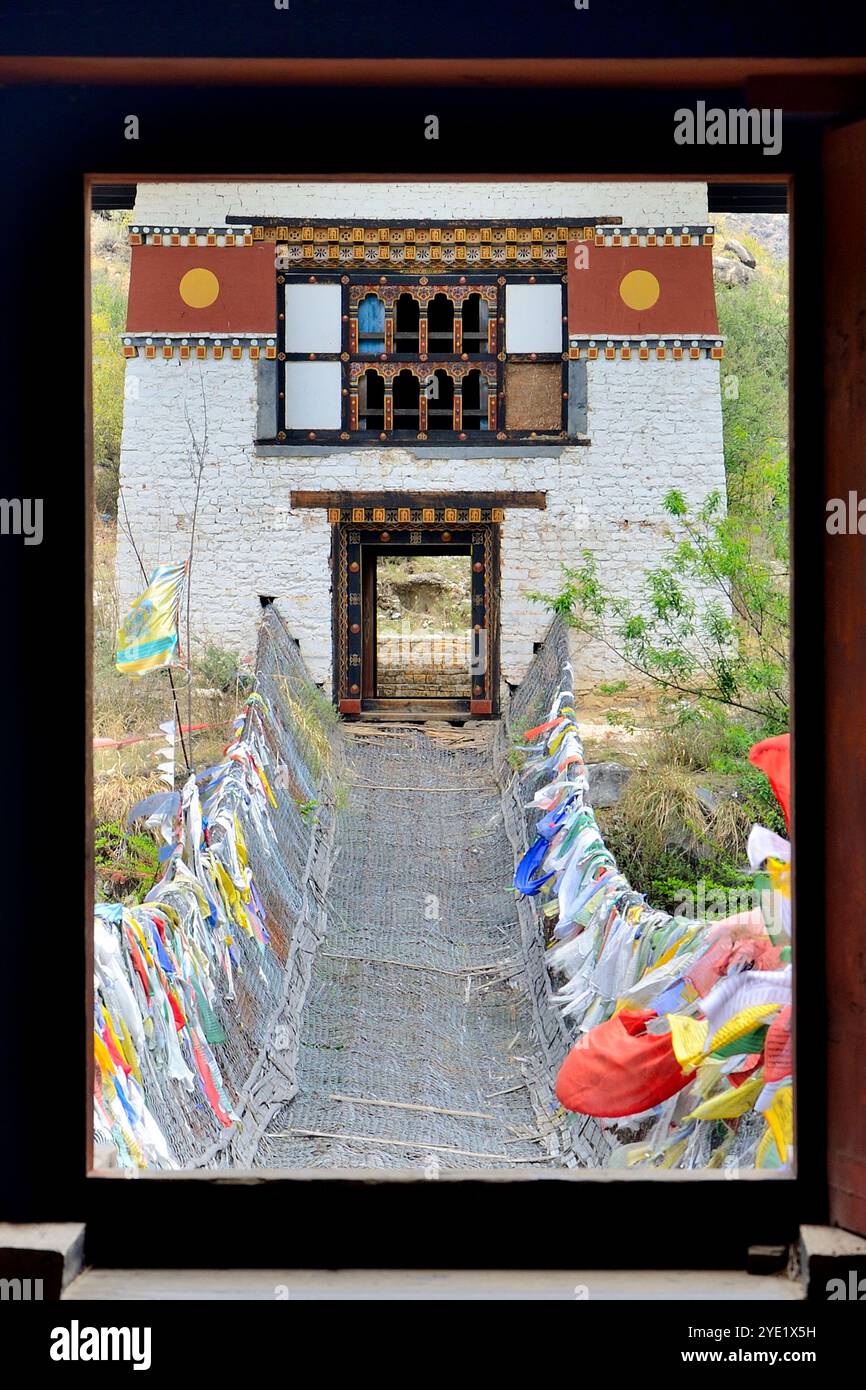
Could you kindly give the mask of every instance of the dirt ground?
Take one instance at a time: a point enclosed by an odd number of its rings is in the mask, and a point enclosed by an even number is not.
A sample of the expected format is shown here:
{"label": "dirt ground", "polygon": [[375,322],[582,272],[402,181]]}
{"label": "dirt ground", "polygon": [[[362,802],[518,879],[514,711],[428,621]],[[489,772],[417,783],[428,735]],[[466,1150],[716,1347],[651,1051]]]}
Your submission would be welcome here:
{"label": "dirt ground", "polygon": [[579,726],[587,761],[617,761],[633,764],[643,761],[643,752],[659,724],[658,693],[650,689],[636,689],[607,694],[594,692],[578,693],[576,703]]}

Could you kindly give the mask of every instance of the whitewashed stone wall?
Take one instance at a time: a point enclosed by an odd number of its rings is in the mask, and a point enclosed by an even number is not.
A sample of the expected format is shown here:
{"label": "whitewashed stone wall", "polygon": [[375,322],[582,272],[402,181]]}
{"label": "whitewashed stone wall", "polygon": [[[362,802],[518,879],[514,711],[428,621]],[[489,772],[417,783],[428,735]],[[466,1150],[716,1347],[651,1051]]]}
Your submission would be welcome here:
{"label": "whitewashed stone wall", "polygon": [[[404,449],[342,449],[318,458],[263,456],[255,450],[256,384],[254,365],[247,362],[192,362],[135,359],[128,363],[121,480],[129,523],[147,568],[187,554],[194,490],[190,427],[200,443],[205,438],[202,384],[207,402],[207,452],[198,518],[191,588],[194,632],[247,653],[253,650],[262,594],[276,599],[317,681],[327,681],[330,663],[330,530],[323,511],[290,511],[291,489],[424,490],[541,490],[547,492],[547,510],[508,510],[502,529],[502,668],[506,680],[518,682],[548,621],[543,608],[527,599],[527,592],[556,590],[562,563],[576,563],[585,547],[596,554],[603,583],[616,592],[637,595],[644,569],[658,558],[668,520],[661,504],[668,489],[678,487],[694,505],[713,489],[724,489],[718,364],[714,362],[594,362],[588,372],[590,446],[565,448],[552,456],[448,459],[418,456]],[[615,673],[609,652],[579,640],[577,670],[582,686]],[[122,529],[118,549],[118,585],[122,597],[131,600],[140,587],[140,569]]]}
{"label": "whitewashed stone wall", "polygon": [[[713,489],[725,490],[718,362],[598,361],[588,364],[588,447],[565,447],[544,456],[482,456],[457,449],[447,459],[400,448],[340,448],[320,456],[269,455],[256,451],[256,366],[248,361],[146,361],[141,357],[128,361],[120,476],[129,526],[146,567],[187,556],[195,485],[191,430],[206,452],[190,590],[195,641],[211,639],[247,655],[254,651],[261,596],[274,597],[317,682],[330,681],[330,530],[323,511],[290,511],[291,489],[466,491],[539,490],[547,493],[546,511],[508,509],[502,529],[501,673],[510,684],[519,682],[550,617],[528,594],[558,589],[562,564],[577,563],[584,548],[594,551],[605,588],[637,598],[644,569],[658,560],[669,521],[661,505],[668,490],[677,486],[695,506]],[[220,221],[225,212],[359,216],[430,213],[430,190],[416,184],[426,203],[382,185],[258,186],[164,185],[142,185],[134,216],[144,224],[193,225]],[[498,216],[505,209],[492,201],[505,188],[509,215],[576,215],[619,212],[633,222],[700,221],[706,217],[705,185],[480,185],[484,201],[471,203],[471,184],[437,185],[436,216]],[[622,674],[606,649],[579,637],[574,642],[578,685],[582,688]],[[118,593],[130,601],[141,588],[139,563],[120,524],[117,563]]]}
{"label": "whitewashed stone wall", "polygon": [[133,221],[141,225],[196,227],[223,223],[228,216],[238,217],[330,218],[339,221],[370,218],[453,219],[592,217],[621,216],[627,225],[699,224],[707,221],[707,185],[699,182],[590,182],[556,181],[531,183],[509,182],[334,182],[328,180],[312,183],[282,182],[244,183],[139,183]]}

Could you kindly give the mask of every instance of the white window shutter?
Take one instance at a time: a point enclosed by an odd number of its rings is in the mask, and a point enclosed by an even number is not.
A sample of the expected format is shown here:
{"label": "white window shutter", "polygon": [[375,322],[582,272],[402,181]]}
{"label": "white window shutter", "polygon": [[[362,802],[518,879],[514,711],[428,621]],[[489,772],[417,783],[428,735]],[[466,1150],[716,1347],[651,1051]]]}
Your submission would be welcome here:
{"label": "white window shutter", "polygon": [[285,284],[284,348],[287,353],[339,353],[341,349],[341,284]]}
{"label": "white window shutter", "polygon": [[562,353],[564,336],[562,286],[557,284],[527,285],[520,284],[506,286],[506,353]]}
{"label": "white window shutter", "polygon": [[287,429],[339,429],[341,425],[341,362],[287,362],[285,368],[285,425]]}

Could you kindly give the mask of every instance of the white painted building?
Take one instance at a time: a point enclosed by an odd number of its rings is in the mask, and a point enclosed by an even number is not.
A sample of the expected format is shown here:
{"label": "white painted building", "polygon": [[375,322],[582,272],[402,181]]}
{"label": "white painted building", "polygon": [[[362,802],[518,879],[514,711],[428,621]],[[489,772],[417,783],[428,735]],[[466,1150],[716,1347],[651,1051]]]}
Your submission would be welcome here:
{"label": "white painted building", "polygon": [[[205,448],[191,582],[193,634],[251,654],[263,600],[275,600],[316,681],[331,692],[333,658],[342,663],[337,700],[377,692],[354,681],[364,635],[339,606],[352,603],[352,525],[360,519],[367,545],[394,530],[425,552],[430,539],[468,540],[473,520],[497,531],[492,550],[480,550],[482,626],[498,626],[499,661],[489,680],[519,682],[550,617],[528,594],[558,589],[562,568],[592,550],[605,588],[637,599],[644,570],[658,560],[670,524],[662,500],[676,486],[694,507],[724,483],[718,340],[705,316],[691,321],[689,278],[678,291],[682,324],[651,332],[656,302],[633,305],[634,329],[622,331],[624,292],[609,325],[565,323],[566,246],[585,240],[592,275],[617,246],[658,289],[658,276],[639,269],[648,249],[666,246],[674,280],[689,255],[710,280],[706,185],[698,183],[183,183],[141,183],[133,216],[133,258],[121,477],[125,516],[146,567],[187,556],[195,490],[195,448]],[[619,674],[607,650],[576,636],[575,667],[580,688]],[[141,588],[140,565],[121,526],[117,562],[118,592],[130,601]],[[348,531],[342,590],[337,576],[339,529]],[[243,271],[234,300],[228,281]]]}

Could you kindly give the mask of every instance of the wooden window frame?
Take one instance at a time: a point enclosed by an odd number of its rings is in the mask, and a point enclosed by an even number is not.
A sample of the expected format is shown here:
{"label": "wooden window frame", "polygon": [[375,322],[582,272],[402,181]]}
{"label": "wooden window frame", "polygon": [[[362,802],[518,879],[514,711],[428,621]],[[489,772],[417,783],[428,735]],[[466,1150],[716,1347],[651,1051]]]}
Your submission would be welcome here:
{"label": "wooden window frame", "polygon": [[[333,445],[355,447],[408,447],[426,445],[550,444],[559,446],[583,437],[567,433],[568,391],[567,279],[559,270],[504,274],[498,271],[470,273],[390,273],[378,275],[367,269],[343,274],[335,270],[314,274],[281,270],[277,274],[278,353],[277,358],[277,437],[257,440],[258,445]],[[384,353],[360,353],[357,323],[357,306],[368,294],[386,291],[394,303],[401,293],[423,287],[427,303],[438,291],[458,288],[465,295],[495,288],[495,302],[487,295],[493,336],[488,335],[488,352],[463,353],[460,315],[455,311],[455,349],[448,353],[428,351],[425,305],[422,301],[418,352],[407,353],[394,350],[394,314],[386,308]],[[309,283],[341,285],[341,352],[301,353],[285,351],[285,287]],[[560,285],[562,294],[562,352],[508,353],[506,349],[506,287],[517,284]],[[294,362],[339,362],[341,367],[341,427],[337,429],[288,428],[285,417],[286,369]],[[507,429],[506,369],[510,364],[559,364],[562,406],[559,429]],[[438,367],[447,370],[455,382],[453,428],[428,430],[423,384]],[[391,391],[392,378],[407,367],[422,380],[422,404],[418,430],[395,427]],[[375,368],[385,377],[385,425],[383,430],[362,429],[357,384],[364,370]],[[462,377],[476,368],[481,371],[487,389],[488,427],[465,430],[462,417]]]}

